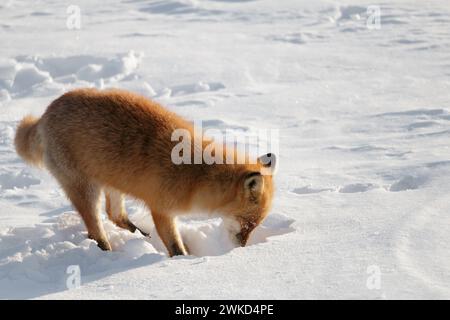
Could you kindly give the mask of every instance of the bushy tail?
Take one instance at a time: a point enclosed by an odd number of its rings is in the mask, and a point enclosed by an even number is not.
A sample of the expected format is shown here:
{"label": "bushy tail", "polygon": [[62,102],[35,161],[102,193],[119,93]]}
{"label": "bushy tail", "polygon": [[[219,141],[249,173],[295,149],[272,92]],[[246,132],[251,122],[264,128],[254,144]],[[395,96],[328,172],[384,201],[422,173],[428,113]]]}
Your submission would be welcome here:
{"label": "bushy tail", "polygon": [[34,165],[38,166],[42,166],[43,154],[43,148],[42,144],[41,139],[37,130],[38,124],[39,119],[32,116],[25,116],[20,123],[17,128],[15,139],[15,144],[16,152],[27,162]]}

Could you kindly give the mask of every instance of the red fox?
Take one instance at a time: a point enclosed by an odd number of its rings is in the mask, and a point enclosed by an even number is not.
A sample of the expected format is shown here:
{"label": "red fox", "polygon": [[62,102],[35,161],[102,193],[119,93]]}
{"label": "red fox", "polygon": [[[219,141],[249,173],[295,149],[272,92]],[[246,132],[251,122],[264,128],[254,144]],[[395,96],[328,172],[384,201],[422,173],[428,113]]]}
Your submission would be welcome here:
{"label": "red fox", "polygon": [[[123,195],[128,195],[143,201],[151,212],[158,234],[165,245],[170,256],[189,254],[176,227],[176,216],[196,210],[208,213],[221,213],[231,237],[236,243],[244,247],[251,232],[266,216],[270,208],[273,195],[273,178],[271,174],[260,174],[263,168],[275,169],[276,159],[274,154],[263,155],[253,164],[175,164],[171,159],[171,152],[176,143],[171,138],[173,131],[181,128],[193,133],[194,129],[191,123],[156,103],[142,96],[118,89],[101,90],[91,89],[77,89],[64,94],[50,104],[40,119],[29,116],[25,117],[18,126],[15,138],[16,151],[27,163],[46,167],[57,180],[82,218],[88,231],[88,237],[96,241],[101,250],[112,250],[103,227],[99,209],[101,192],[105,194],[107,215],[117,226],[133,232],[139,229],[128,218],[124,208]],[[192,138],[192,150],[205,147],[205,142],[196,143]]]}

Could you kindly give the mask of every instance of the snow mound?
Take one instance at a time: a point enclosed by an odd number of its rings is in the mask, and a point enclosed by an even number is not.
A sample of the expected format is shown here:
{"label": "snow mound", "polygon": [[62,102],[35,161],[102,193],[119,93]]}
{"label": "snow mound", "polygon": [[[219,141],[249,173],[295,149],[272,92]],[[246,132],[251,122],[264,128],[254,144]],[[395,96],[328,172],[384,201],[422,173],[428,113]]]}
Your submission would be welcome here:
{"label": "snow mound", "polygon": [[[119,54],[115,57],[109,58],[86,55],[59,57],[18,56],[14,59],[0,60],[0,102],[4,101],[8,101],[13,97],[17,97],[49,91],[50,92],[66,91],[74,87],[78,87],[82,86],[103,88],[105,86],[112,85],[129,77],[137,77],[135,73],[141,61],[143,54],[130,51],[125,54]],[[152,88],[146,88],[145,93],[151,92]]]}
{"label": "snow mound", "polygon": [[48,72],[39,70],[35,65],[31,64],[19,64],[19,69],[15,75],[13,84],[12,88],[12,92],[21,92],[30,89],[34,86],[39,84],[52,82],[52,78]]}
{"label": "snow mound", "polygon": [[[101,251],[97,246],[96,242],[87,238],[87,233],[80,217],[76,212],[66,212],[58,216],[47,220],[47,222],[30,227],[11,228],[0,232],[0,298],[12,297],[8,289],[12,283],[25,286],[28,290],[15,290],[22,297],[31,297],[37,294],[43,294],[39,290],[39,284],[45,283],[48,291],[48,285],[54,285],[53,290],[65,290],[69,266],[76,266],[80,269],[83,276],[83,281],[88,282],[124,270],[144,266],[168,259],[163,245],[157,234],[154,226],[148,213],[142,212],[133,216],[133,220],[139,220],[138,225],[143,229],[150,232],[151,238],[142,236],[139,232],[133,233],[117,227],[108,220],[104,220],[104,225],[112,247],[114,251],[108,252]],[[211,219],[209,220],[184,220],[180,222],[180,231],[185,242],[191,253],[197,256],[225,254],[234,248],[222,225],[221,219]],[[274,214],[268,217],[264,224],[255,230],[250,239],[249,245],[254,245],[260,242],[265,242],[269,237],[286,233],[293,230],[291,226],[293,221],[281,215]]]}
{"label": "snow mound", "polygon": [[[225,230],[222,218],[216,218],[206,219],[200,216],[181,217],[178,222],[179,230],[185,244],[188,248],[191,255],[198,256],[215,256],[224,254],[235,248],[235,246]],[[266,242],[272,236],[288,233],[294,230],[290,225],[295,221],[285,216],[280,214],[270,214],[260,226],[254,230],[250,237],[247,245],[254,245],[262,242]],[[157,232],[148,212],[144,210],[132,215],[131,219],[143,230],[149,233],[153,237],[148,241],[159,251],[166,253],[164,246],[157,235]]]}
{"label": "snow mound", "polygon": [[18,68],[17,67],[17,63],[16,61],[11,59],[6,59],[8,60],[0,60],[0,88],[10,88],[14,82],[14,78]]}
{"label": "snow mound", "polygon": [[95,241],[87,239],[85,229],[78,214],[74,212],[67,212],[58,217],[51,223],[40,224],[33,227],[11,228],[0,233],[0,245],[2,249],[0,256],[0,299],[10,296],[9,288],[11,283],[18,285],[22,284],[30,288],[31,292],[20,291],[21,295],[33,295],[33,291],[39,289],[39,283],[51,283],[55,285],[55,289],[65,289],[67,267],[74,265],[79,267],[84,277],[83,279],[88,281],[92,275],[99,276],[104,273],[131,267],[136,259],[143,258],[146,263],[154,262],[163,258],[162,254],[156,252],[153,246],[136,234],[117,229],[108,221],[104,222],[112,245],[115,251],[106,253],[99,249]]}

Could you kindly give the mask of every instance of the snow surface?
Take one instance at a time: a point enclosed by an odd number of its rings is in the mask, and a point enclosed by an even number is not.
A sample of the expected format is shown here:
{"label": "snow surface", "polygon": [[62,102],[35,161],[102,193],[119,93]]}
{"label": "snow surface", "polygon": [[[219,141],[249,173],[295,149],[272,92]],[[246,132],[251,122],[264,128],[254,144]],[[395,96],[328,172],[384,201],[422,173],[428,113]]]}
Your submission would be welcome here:
{"label": "snow surface", "polygon": [[[31,1],[11,0],[0,3],[0,164],[0,298],[87,299],[221,298],[310,299],[345,298],[378,299],[417,298],[450,298],[450,186],[448,178],[450,171],[450,6],[447,1],[311,1],[301,0],[217,1],[183,0],[153,1],[75,1],[81,10],[81,29],[67,29],[68,5],[65,1]],[[69,89],[88,86],[126,88],[153,98],[189,119],[203,120],[208,127],[246,132],[261,129],[280,129],[280,164],[273,210],[263,225],[254,232],[246,248],[232,248],[219,220],[182,219],[180,229],[193,256],[168,258],[146,209],[130,198],[126,201],[131,220],[151,234],[151,239],[122,230],[105,221],[114,252],[103,252],[87,237],[83,225],[53,178],[46,172],[25,165],[15,153],[12,142],[17,121],[29,113],[40,115],[51,101]],[[381,29],[369,29],[366,25],[368,5],[381,7]],[[69,265],[80,266],[82,287],[70,290],[66,287]]]}

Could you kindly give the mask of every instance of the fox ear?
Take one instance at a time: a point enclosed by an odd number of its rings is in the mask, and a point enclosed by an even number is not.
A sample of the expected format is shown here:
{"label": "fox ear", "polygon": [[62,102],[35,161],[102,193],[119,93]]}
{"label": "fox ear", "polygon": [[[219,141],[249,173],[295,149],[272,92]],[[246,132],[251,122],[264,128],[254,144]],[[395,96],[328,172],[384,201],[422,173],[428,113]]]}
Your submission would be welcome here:
{"label": "fox ear", "polygon": [[268,153],[264,155],[263,155],[258,158],[258,162],[262,165],[261,172],[261,174],[266,175],[274,175],[276,172],[278,167],[278,163],[276,155],[273,153]]}
{"label": "fox ear", "polygon": [[252,172],[248,174],[247,174],[244,181],[245,194],[250,197],[254,199],[256,199],[263,192],[264,184],[264,180],[260,172]]}

